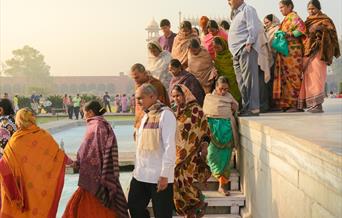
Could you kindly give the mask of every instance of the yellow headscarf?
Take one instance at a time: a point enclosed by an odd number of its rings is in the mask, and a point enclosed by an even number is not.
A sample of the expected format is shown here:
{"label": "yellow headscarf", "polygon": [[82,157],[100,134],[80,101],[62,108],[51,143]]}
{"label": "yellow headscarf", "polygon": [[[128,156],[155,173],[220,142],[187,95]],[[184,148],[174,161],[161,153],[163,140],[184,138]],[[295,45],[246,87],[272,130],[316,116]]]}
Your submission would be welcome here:
{"label": "yellow headscarf", "polygon": [[25,129],[32,125],[36,125],[36,119],[32,111],[28,108],[25,108],[21,109],[16,113],[15,122],[18,127],[18,128]]}

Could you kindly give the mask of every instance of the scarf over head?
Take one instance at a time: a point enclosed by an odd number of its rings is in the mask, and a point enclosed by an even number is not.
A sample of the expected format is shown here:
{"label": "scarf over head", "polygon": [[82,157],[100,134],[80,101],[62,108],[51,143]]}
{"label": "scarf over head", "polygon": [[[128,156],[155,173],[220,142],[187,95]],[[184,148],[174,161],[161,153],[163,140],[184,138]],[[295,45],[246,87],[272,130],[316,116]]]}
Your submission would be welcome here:
{"label": "scarf over head", "polygon": [[149,50],[148,54],[148,58],[147,71],[148,71],[152,74],[151,75],[159,79],[167,89],[169,87],[169,83],[172,77],[172,76],[169,72],[168,68],[171,60],[172,58],[170,52],[166,50],[162,50],[162,49],[158,41],[152,41],[148,43],[150,43],[156,46],[161,52],[158,57],[155,57]]}
{"label": "scarf over head", "polygon": [[87,127],[86,134],[77,154],[77,163],[79,167],[79,181],[78,185],[86,190],[99,199],[100,202],[106,207],[112,209],[122,218],[129,217],[127,210],[128,209],[126,199],[119,181],[118,147],[116,138],[111,126],[102,116],[96,116],[87,119]]}
{"label": "scarf over head", "polygon": [[189,52],[188,59],[188,66],[187,71],[194,75],[199,81],[201,84],[206,93],[210,93],[214,82],[217,77],[217,72],[216,68],[215,68],[211,57],[208,51],[203,47],[201,47],[201,50],[199,54],[195,55],[194,55]]}
{"label": "scarf over head", "polygon": [[177,59],[183,64],[181,65],[187,65],[188,63],[188,59],[189,47],[191,39],[195,38],[199,39],[198,38],[196,35],[192,33],[186,36],[181,30],[177,35],[174,40],[172,51],[172,58]]}
{"label": "scarf over head", "polygon": [[321,57],[321,61],[325,62],[327,65],[331,65],[334,57],[338,58],[340,55],[340,51],[337,33],[335,26],[332,20],[326,15],[320,12],[318,15],[313,16],[309,16],[305,22],[307,29],[307,37],[304,43],[304,56],[314,56],[318,53]]}
{"label": "scarf over head", "polygon": [[233,97],[230,93],[228,93],[224,96],[217,95],[215,90],[212,94],[207,94],[204,101],[203,110],[206,116],[211,118],[230,119],[232,126],[234,139],[234,143],[237,145],[239,142],[237,125],[232,109],[232,104],[236,104],[238,109],[238,103]]}

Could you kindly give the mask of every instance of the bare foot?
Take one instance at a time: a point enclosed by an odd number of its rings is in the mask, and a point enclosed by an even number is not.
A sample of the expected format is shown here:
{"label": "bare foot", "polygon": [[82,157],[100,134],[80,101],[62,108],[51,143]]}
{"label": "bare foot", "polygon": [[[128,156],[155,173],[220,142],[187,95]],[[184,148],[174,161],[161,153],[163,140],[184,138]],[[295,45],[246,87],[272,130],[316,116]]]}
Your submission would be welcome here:
{"label": "bare foot", "polygon": [[223,187],[219,187],[218,192],[226,196],[229,196],[230,194],[230,192],[229,191],[224,189]]}

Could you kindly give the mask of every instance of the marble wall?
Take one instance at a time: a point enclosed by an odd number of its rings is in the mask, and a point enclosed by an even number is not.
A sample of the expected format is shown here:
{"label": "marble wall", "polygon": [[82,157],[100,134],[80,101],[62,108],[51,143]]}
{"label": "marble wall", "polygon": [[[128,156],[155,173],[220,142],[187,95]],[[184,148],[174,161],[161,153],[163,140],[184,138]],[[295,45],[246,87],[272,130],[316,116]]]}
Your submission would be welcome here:
{"label": "marble wall", "polygon": [[[270,125],[264,125],[256,120],[246,119],[240,119],[240,123],[241,145],[238,150],[239,154],[238,167],[240,171],[241,179],[241,186],[246,196],[246,206],[242,211],[242,217],[251,218],[319,218],[342,217],[342,155],[325,149],[319,145],[292,135],[282,131],[277,130]],[[298,131],[306,131],[304,130],[299,128]]]}

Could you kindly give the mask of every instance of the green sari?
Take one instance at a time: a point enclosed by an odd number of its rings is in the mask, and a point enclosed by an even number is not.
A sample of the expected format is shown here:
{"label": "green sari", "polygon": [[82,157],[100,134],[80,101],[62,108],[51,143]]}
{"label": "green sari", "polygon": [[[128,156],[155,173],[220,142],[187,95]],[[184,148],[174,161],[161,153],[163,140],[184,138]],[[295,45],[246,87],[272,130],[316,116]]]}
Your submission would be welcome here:
{"label": "green sari", "polygon": [[214,64],[218,72],[219,76],[224,76],[228,78],[230,88],[230,92],[236,101],[240,104],[242,99],[241,100],[241,95],[236,78],[236,77],[233,66],[233,59],[231,54],[228,49],[228,46],[227,41],[220,37],[217,37],[221,42],[223,49],[221,52],[217,52],[216,54],[216,58],[214,60]]}
{"label": "green sari", "polygon": [[230,166],[230,162],[232,154],[233,146],[233,136],[231,123],[230,119],[216,118],[212,118],[208,117],[208,121],[211,134],[211,141],[208,148],[208,154],[207,158],[208,160],[208,164],[211,170],[213,176],[217,178],[223,176],[228,179],[231,171]]}

